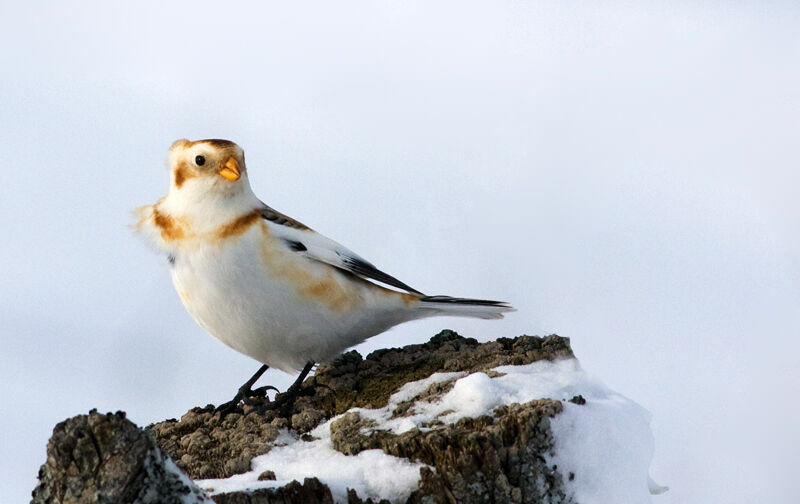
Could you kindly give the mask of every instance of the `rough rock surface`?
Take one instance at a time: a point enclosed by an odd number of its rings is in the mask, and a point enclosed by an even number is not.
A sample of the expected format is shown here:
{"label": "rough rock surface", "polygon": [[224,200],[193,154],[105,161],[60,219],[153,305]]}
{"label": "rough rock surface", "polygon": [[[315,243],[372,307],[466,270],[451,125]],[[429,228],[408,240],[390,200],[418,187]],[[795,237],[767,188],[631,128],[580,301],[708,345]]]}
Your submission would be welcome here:
{"label": "rough rock surface", "polygon": [[334,504],[330,489],[316,478],[306,478],[302,484],[294,481],[282,487],[274,489],[262,489],[247,493],[241,492],[218,495],[214,497],[215,504],[292,504],[296,503],[321,504]]}
{"label": "rough rock surface", "polygon": [[422,462],[436,468],[435,472],[423,469],[421,488],[412,495],[408,502],[434,502],[438,503],[459,502],[509,502],[518,503],[567,502],[559,473],[547,465],[542,455],[551,449],[553,441],[549,428],[549,419],[562,411],[563,407],[559,401],[543,399],[520,405],[502,406],[496,409],[493,416],[461,419],[452,425],[438,425],[425,433],[416,429],[397,435],[381,430],[370,431],[370,422],[363,422],[359,414],[354,412],[346,414],[331,425],[332,440],[335,450],[352,456],[364,450],[378,448],[391,455]]}
{"label": "rough rock surface", "polygon": [[161,452],[150,435],[125,418],[124,413],[102,415],[93,410],[87,415],[79,415],[58,424],[47,446],[47,459],[39,473],[39,483],[33,492],[33,503],[81,503],[96,502],[101,503],[134,502],[144,504],[194,503],[211,502],[205,497],[205,493],[183,476]]}
{"label": "rough rock surface", "polygon": [[[386,406],[390,395],[406,383],[422,379],[436,372],[488,371],[497,366],[526,364],[539,360],[573,357],[568,339],[557,336],[504,338],[484,344],[445,330],[424,344],[375,351],[364,359],[355,351],[344,354],[328,365],[321,365],[303,385],[301,396],[289,407],[274,411],[257,404],[222,418],[211,405],[190,410],[178,420],[167,420],[147,427],[157,444],[192,479],[220,478],[249,471],[252,457],[269,452],[281,428],[288,428],[305,435],[320,423],[355,407],[378,408]],[[355,454],[363,450],[378,448],[389,454],[425,463],[435,469],[423,469],[419,488],[407,500],[412,503],[496,502],[553,503],[569,502],[563,493],[560,473],[546,465],[544,456],[553,445],[548,419],[562,410],[561,402],[545,399],[497,408],[493,417],[467,418],[450,425],[438,422],[423,432],[417,429],[398,435],[370,428],[370,422],[351,411],[331,425],[331,436],[334,448],[346,454]],[[280,488],[213,496],[217,503],[332,503],[331,490],[314,478],[307,478],[302,484],[295,482]],[[434,400],[448,390],[452,383],[436,383],[414,400]],[[51,478],[45,470],[50,463],[49,455],[37,492],[51,492]],[[78,473],[89,467],[78,455],[74,464]],[[348,503],[373,502],[363,500],[351,490]],[[54,448],[64,443],[55,433],[50,443]],[[410,403],[395,408],[394,415],[403,415]],[[67,502],[56,499],[35,502]]]}

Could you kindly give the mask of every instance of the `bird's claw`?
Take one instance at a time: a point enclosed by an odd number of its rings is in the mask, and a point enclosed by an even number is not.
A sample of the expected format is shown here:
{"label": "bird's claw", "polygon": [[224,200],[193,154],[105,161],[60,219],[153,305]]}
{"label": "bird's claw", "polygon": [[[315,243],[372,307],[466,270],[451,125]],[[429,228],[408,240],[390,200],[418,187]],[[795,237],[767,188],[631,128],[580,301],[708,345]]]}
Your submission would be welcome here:
{"label": "bird's claw", "polygon": [[252,405],[258,405],[270,402],[267,393],[270,390],[275,391],[277,394],[279,391],[276,387],[267,385],[268,386],[263,386],[253,390],[246,391],[242,397],[243,404]]}
{"label": "bird's claw", "polygon": [[249,386],[242,386],[232,400],[219,405],[215,410],[220,412],[223,419],[226,415],[238,411],[240,402],[246,405],[255,406],[270,402],[267,396],[267,392],[271,390],[279,392],[276,387],[267,385],[252,390]]}
{"label": "bird's claw", "polygon": [[273,386],[267,385],[268,386],[263,386],[258,388],[254,390],[252,390],[252,394],[255,396],[256,395],[260,397],[264,397],[266,396],[266,392],[270,390],[274,391],[279,394],[279,389]]}

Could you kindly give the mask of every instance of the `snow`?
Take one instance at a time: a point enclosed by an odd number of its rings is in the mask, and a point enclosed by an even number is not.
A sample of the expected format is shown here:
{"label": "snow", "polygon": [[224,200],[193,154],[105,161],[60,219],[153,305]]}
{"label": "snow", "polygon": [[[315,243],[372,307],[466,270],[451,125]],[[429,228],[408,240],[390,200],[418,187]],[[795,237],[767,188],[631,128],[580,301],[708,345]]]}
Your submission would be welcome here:
{"label": "snow", "polygon": [[[361,497],[386,498],[393,502],[403,502],[416,487],[420,477],[419,469],[424,465],[388,455],[379,450],[366,450],[355,456],[347,456],[333,449],[330,439],[330,426],[332,419],[316,428],[311,434],[319,439],[308,442],[303,441],[284,430],[275,442],[277,446],[268,453],[254,458],[251,462],[251,472],[222,479],[198,480],[197,484],[208,491],[211,495],[237,491],[251,491],[257,489],[283,486],[294,480],[302,482],[305,477],[316,477],[329,486],[336,502],[347,502],[347,487],[356,490]],[[266,470],[273,470],[277,479],[273,481],[258,481],[258,476]]]}
{"label": "snow", "polygon": [[180,470],[170,457],[163,457],[163,464],[166,471],[183,484],[188,491],[180,495],[180,501],[184,504],[213,504],[213,500],[207,496],[205,492],[193,481]]}
{"label": "snow", "polygon": [[[437,420],[450,424],[461,418],[490,414],[494,408],[504,404],[523,403],[542,398],[563,400],[564,410],[550,421],[555,441],[548,463],[556,466],[564,477],[567,491],[581,504],[614,502],[618,504],[651,503],[651,495],[667,491],[650,479],[649,468],[654,449],[649,413],[633,401],[611,390],[583,370],[575,358],[557,361],[540,361],[520,366],[502,366],[494,369],[491,377],[485,373],[436,373],[422,380],[406,384],[391,397],[386,407],[377,409],[354,408],[350,410],[376,422],[375,430],[389,430],[397,434],[416,428],[425,430],[430,422]],[[336,502],[346,502],[346,488],[355,489],[362,498],[386,498],[393,502],[403,502],[417,486],[423,465],[388,455],[379,450],[368,450],[353,456],[346,456],[334,450],[330,440],[330,424],[340,417],[334,417],[310,432],[317,440],[305,442],[286,432],[275,442],[280,445],[266,454],[253,459],[250,472],[225,479],[198,481],[199,485],[213,494],[218,493],[282,486],[291,481],[315,476],[330,487]],[[392,418],[392,413],[400,403],[415,399],[433,384],[454,382],[451,389],[436,401],[417,400],[406,417]],[[258,475],[268,469],[275,472],[278,481],[257,481]],[[574,404],[568,400],[579,394],[586,400],[585,404]]]}

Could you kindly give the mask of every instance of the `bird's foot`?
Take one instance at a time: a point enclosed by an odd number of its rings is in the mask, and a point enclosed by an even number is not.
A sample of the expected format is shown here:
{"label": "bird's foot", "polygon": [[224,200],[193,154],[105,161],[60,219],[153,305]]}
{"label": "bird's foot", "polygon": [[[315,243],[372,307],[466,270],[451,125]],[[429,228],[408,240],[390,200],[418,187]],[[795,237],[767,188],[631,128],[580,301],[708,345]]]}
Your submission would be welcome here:
{"label": "bird's foot", "polygon": [[274,400],[264,406],[264,410],[277,410],[279,409],[286,412],[292,407],[295,401],[301,394],[301,387],[306,377],[314,366],[314,362],[309,361],[305,366],[296,380],[283,394],[277,394]]}
{"label": "bird's foot", "polygon": [[288,414],[289,413],[297,398],[302,395],[306,395],[306,392],[312,390],[313,387],[302,390],[299,386],[295,387],[294,385],[285,390],[287,391],[276,395],[274,400],[264,404],[260,407],[262,411],[273,411],[280,410],[282,414]]}
{"label": "bird's foot", "polygon": [[305,378],[313,368],[314,363],[309,361],[305,366],[298,377],[285,393],[278,393],[272,402],[267,396],[267,391],[271,390],[279,392],[274,386],[265,386],[254,389],[250,388],[268,368],[265,364],[244,384],[240,387],[237,393],[231,401],[222,404],[215,409],[220,412],[222,418],[231,413],[244,413],[244,408],[240,407],[240,403],[253,407],[249,412],[258,411],[277,410],[288,411],[294,403],[300,392],[302,384]]}
{"label": "bird's foot", "polygon": [[223,419],[227,414],[240,411],[239,403],[242,401],[247,405],[261,404],[266,401],[268,402],[267,393],[268,390],[278,390],[272,386],[266,386],[252,389],[252,385],[259,379],[268,368],[268,365],[262,365],[256,373],[246,382],[240,387],[237,393],[231,401],[224,403],[217,407],[217,411],[221,413]]}
{"label": "bird's foot", "polygon": [[257,406],[270,402],[267,396],[267,392],[271,390],[279,392],[277,388],[273,386],[264,386],[253,389],[247,384],[241,386],[232,400],[218,406],[216,410],[220,412],[223,418],[228,414],[235,412],[243,412],[240,406],[240,402],[244,405]]}

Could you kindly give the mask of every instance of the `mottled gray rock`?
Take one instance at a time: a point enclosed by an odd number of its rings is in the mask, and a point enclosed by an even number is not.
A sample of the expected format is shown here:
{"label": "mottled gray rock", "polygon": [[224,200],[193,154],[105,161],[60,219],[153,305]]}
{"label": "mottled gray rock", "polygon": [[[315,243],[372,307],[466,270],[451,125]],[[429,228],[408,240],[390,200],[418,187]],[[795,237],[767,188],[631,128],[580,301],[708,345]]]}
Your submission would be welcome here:
{"label": "mottled gray rock", "polygon": [[196,503],[209,502],[202,491],[183,475],[171,461],[163,455],[151,436],[128,420],[122,412],[102,415],[93,410],[87,415],[80,415],[57,424],[47,447],[47,459],[39,472],[39,483],[33,492],[32,502],[36,504],[75,503],[130,503],[145,504]]}
{"label": "mottled gray rock", "polygon": [[248,493],[240,492],[214,495],[214,501],[219,504],[333,504],[333,498],[329,488],[316,478],[305,478],[303,484],[294,481],[280,488],[258,490]]}
{"label": "mottled gray rock", "polygon": [[563,406],[558,400],[542,399],[522,404],[498,407],[492,416],[462,419],[451,425],[438,425],[425,432],[416,429],[397,435],[384,430],[372,430],[375,421],[364,419],[356,412],[349,412],[331,424],[331,441],[336,450],[349,455],[376,448],[395,456],[425,463],[436,470],[424,472],[421,488],[412,495],[408,502],[445,503],[513,502],[521,503],[567,502],[560,473],[545,463],[544,456],[552,450],[553,440],[548,420],[563,410]]}
{"label": "mottled gray rock", "polygon": [[171,457],[181,469],[194,479],[203,479],[227,477],[248,471],[250,467],[250,460],[254,457],[268,452],[280,429],[289,425],[285,420],[256,414],[241,415],[237,413],[231,414],[222,419],[212,405],[203,408],[194,408],[182,416],[180,421],[170,420],[151,425],[149,429],[157,441],[161,449]]}

